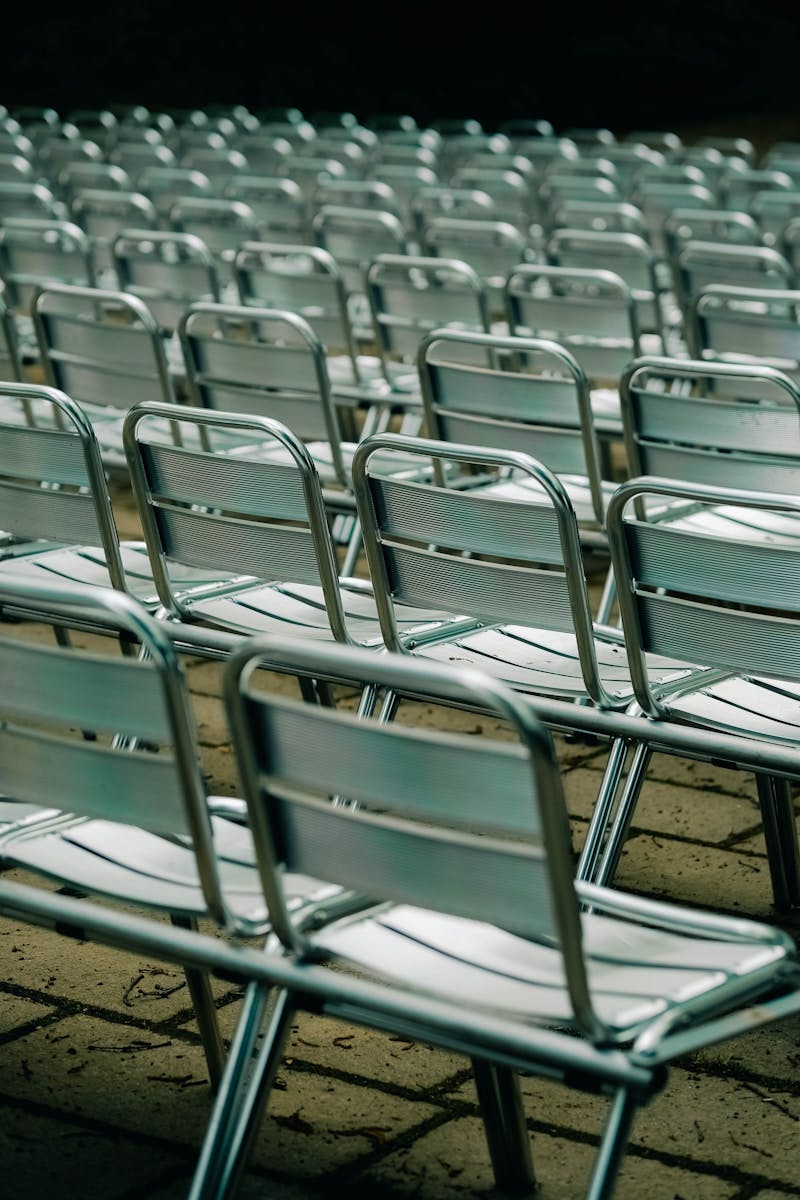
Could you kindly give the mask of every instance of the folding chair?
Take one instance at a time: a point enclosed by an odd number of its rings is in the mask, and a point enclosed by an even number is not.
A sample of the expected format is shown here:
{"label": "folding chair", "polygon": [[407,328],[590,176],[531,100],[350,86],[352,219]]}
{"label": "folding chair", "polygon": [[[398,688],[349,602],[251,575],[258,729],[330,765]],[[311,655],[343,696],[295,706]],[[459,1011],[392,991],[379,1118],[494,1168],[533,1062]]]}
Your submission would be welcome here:
{"label": "folding chair", "polygon": [[[153,403],[135,406],[125,422],[125,442],[134,491],[164,618],[173,625],[172,638],[195,653],[225,655],[239,635],[270,631],[383,648],[371,587],[365,581],[340,576],[322,486],[309,451],[282,423],[265,417],[217,413],[181,406],[177,422],[185,434],[178,448],[162,434],[168,406]],[[424,614],[415,608],[406,625],[418,638],[450,621],[447,614]],[[235,455],[219,455],[201,447],[227,436],[254,448]],[[192,571],[206,572],[206,583],[191,582]]]}
{"label": "folding chair", "polygon": [[[536,1187],[516,1071],[553,1078],[576,1089],[611,1095],[609,1114],[588,1186],[589,1200],[611,1197],[635,1110],[666,1082],[665,1065],[680,1054],[797,1010],[797,967],[793,942],[781,931],[573,883],[566,813],[551,741],[523,702],[479,672],[335,648],[323,649],[274,639],[245,646],[230,663],[225,688],[254,836],[259,867],[282,948],[282,979],[266,955],[262,979],[253,976],[189,1199],[231,1196],[274,1080],[292,1020],[299,1009],[310,1009],[465,1054],[472,1059],[497,1187],[519,1193]],[[382,725],[287,702],[259,688],[256,667],[279,664],[291,670],[340,670],[391,689],[489,710],[512,728],[512,743]],[[379,903],[315,928],[294,916],[284,898],[283,872],[297,870],[321,874]],[[267,990],[273,979],[279,985],[266,1021]],[[357,802],[333,806],[324,799],[333,792]]]}
{"label": "folding chair", "polygon": [[[800,504],[792,496],[645,476],[621,486],[608,508],[608,534],[619,590],[620,611],[636,699],[642,711],[657,722],[701,732],[700,737],[684,750],[689,757],[704,759],[702,733],[723,731],[761,745],[763,757],[756,777],[775,905],[784,910],[800,904],[800,858],[790,784],[785,774],[770,767],[769,747],[796,743],[798,682],[797,526]],[[590,876],[603,882],[612,878],[651,754],[646,740],[638,747],[615,812],[602,857]],[[716,672],[704,686],[670,697],[654,687],[643,659],[645,653],[682,656]],[[648,504],[660,508],[681,503],[706,514],[713,527],[700,533],[694,511],[687,525],[648,517]],[[766,537],[752,534],[767,518],[773,530]],[[786,517],[792,534],[788,539],[781,537],[781,519]],[[728,519],[712,522],[720,508]],[[798,410],[793,410],[796,443]],[[793,463],[782,464],[791,477]],[[734,753],[725,759],[736,766]]]}
{"label": "folding chair", "polygon": [[36,290],[31,304],[34,328],[47,384],[67,393],[78,402],[95,429],[105,464],[112,469],[126,466],[121,441],[121,419],[125,410],[148,395],[174,404],[175,398],[159,324],[140,298],[121,292],[62,284],[51,284]]}

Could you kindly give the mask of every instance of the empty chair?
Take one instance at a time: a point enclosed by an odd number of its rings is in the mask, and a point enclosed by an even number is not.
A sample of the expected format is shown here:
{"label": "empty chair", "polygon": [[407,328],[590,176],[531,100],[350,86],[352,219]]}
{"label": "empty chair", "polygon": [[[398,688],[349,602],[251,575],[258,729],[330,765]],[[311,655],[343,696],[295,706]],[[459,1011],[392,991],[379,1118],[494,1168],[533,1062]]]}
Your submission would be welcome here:
{"label": "empty chair", "polygon": [[77,192],[71,206],[74,219],[91,238],[92,250],[96,270],[110,278],[113,274],[112,244],[115,238],[123,228],[156,227],[158,218],[152,202],[141,193],[90,188]]}
{"label": "empty chair", "polygon": [[664,323],[660,291],[656,270],[656,257],[649,243],[635,234],[597,232],[593,230],[556,229],[550,237],[547,248],[548,260],[558,266],[610,270],[622,277],[630,289],[636,303],[638,320],[642,333],[654,334],[663,343]]}
{"label": "empty chair", "polygon": [[[132,410],[126,422],[125,439],[133,485],[164,617],[177,625],[172,636],[196,652],[225,655],[240,635],[269,631],[381,648],[380,631],[370,587],[362,580],[340,577],[322,487],[309,450],[281,422],[265,417],[219,413],[181,406],[177,422],[183,432],[180,450],[164,435],[165,405],[143,403]],[[408,628],[421,638],[447,621],[446,614],[437,619],[413,610]],[[235,455],[216,455],[204,448],[224,440],[234,441],[244,449]],[[193,570],[207,572],[206,586],[185,585]]]}
{"label": "empty chair", "polygon": [[113,241],[112,250],[113,262],[120,290],[143,300],[165,334],[171,335],[176,330],[180,316],[195,301],[220,301],[221,291],[215,258],[202,240],[192,234],[155,230],[129,228],[121,231]]}
{"label": "empty chair", "polygon": [[647,240],[648,230],[643,213],[634,205],[628,202],[613,202],[590,200],[563,200],[552,213],[552,228],[588,229],[603,232],[635,233]]}
{"label": "empty chair", "polygon": [[798,321],[800,292],[775,288],[742,288],[711,284],[699,292],[690,311],[689,335],[694,356],[703,359],[744,363],[753,362],[775,367],[796,379],[800,378],[800,325]]}
{"label": "empty chair", "polygon": [[[453,259],[381,254],[370,264],[367,274],[367,287],[376,340],[386,380],[393,389],[417,395],[419,391],[417,356],[422,338],[434,329],[449,326],[481,332],[490,331],[490,308],[487,292],[477,273],[466,263]],[[484,352],[480,347],[477,352],[478,361],[484,361]],[[465,347],[466,358],[470,349]]]}
{"label": "empty chair", "polygon": [[323,205],[314,216],[312,224],[315,242],[332,255],[343,274],[348,293],[362,297],[365,292],[365,272],[369,262],[381,253],[403,253],[407,248],[407,236],[403,225],[395,214],[378,210],[365,210],[335,205]]}
{"label": "empty chair", "polygon": [[53,219],[65,219],[68,215],[63,203],[58,200],[50,188],[39,182],[0,182],[0,222],[4,222],[9,217]]}
{"label": "empty chair", "polygon": [[723,207],[735,210],[749,211],[753,199],[757,193],[768,190],[791,190],[794,186],[792,179],[786,172],[761,168],[731,169],[721,177],[718,188]]}
{"label": "empty chair", "polygon": [[481,279],[489,294],[493,317],[503,320],[505,277],[513,267],[535,258],[535,252],[531,249],[527,234],[507,221],[442,217],[434,217],[427,224],[425,230],[425,246],[429,254],[448,259],[459,259],[468,263]]}
{"label": "empty chair", "polygon": [[133,404],[149,396],[172,403],[175,399],[159,324],[140,298],[120,292],[52,283],[37,290],[32,301],[34,327],[47,384],[64,391],[79,403],[93,424],[108,467],[125,467],[121,441],[122,414]]}
{"label": "empty chair", "polygon": [[[795,745],[797,694],[797,540],[780,537],[781,518],[785,516],[796,529],[800,506],[793,496],[644,476],[621,486],[608,508],[608,527],[626,646],[638,705],[650,718],[701,734],[679,751],[693,758],[712,757],[703,745],[703,733],[725,732],[755,747],[749,765],[755,771],[775,903],[781,909],[800,904],[800,858],[790,784],[783,770],[771,770],[769,746]],[[637,799],[652,747],[646,741],[637,748],[599,867],[592,874],[597,879],[611,879]],[[647,653],[683,656],[715,672],[704,687],[673,697],[661,695],[642,658]],[[647,511],[684,503],[693,518],[684,529],[674,520],[664,523]],[[721,508],[730,518],[701,534],[694,519],[699,511],[712,515]],[[743,536],[743,529],[757,527],[765,515],[773,524],[772,536]],[[724,760],[736,766],[743,751],[732,748]],[[790,410],[797,430],[798,411]]]}
{"label": "empty chair", "polygon": [[762,245],[746,245],[691,240],[685,244],[676,257],[676,270],[678,281],[678,292],[688,313],[693,303],[703,290],[712,284],[747,288],[784,290],[792,287],[793,275],[790,265],[776,249]]}
{"label": "empty chair", "polygon": [[235,262],[237,288],[242,304],[295,312],[307,321],[325,348],[332,388],[339,397],[351,396],[351,400],[367,399],[374,394],[375,384],[381,382],[374,357],[359,354],[348,310],[347,295],[343,274],[333,257],[320,247],[263,242],[246,242],[239,249]]}
{"label": "empty chair", "polygon": [[674,269],[681,250],[691,241],[715,242],[724,244],[761,245],[761,231],[753,216],[747,213],[716,209],[692,208],[675,208],[664,220],[663,229],[665,252]]}
{"label": "empty chair", "polygon": [[187,168],[160,165],[148,167],[142,171],[137,180],[137,188],[151,200],[158,214],[160,223],[167,219],[170,210],[175,202],[182,197],[212,196],[212,191],[210,179],[201,172]]}
{"label": "empty chair", "polygon": [[132,179],[128,172],[119,165],[104,162],[80,161],[65,164],[57,176],[58,190],[67,203],[71,204],[77,194],[85,189],[114,190],[131,192],[133,188]]}
{"label": "empty chair", "polygon": [[228,182],[224,190],[227,198],[239,200],[248,206],[254,215],[260,238],[267,241],[304,245],[310,236],[307,200],[298,184],[290,179],[252,175],[246,174]]}
{"label": "empty chair", "polygon": [[517,267],[509,273],[506,289],[509,329],[512,335],[547,338],[566,347],[581,365],[590,383],[592,405],[598,430],[620,433],[617,381],[625,366],[641,352],[636,307],[630,290],[620,277],[612,272],[532,265]]}
{"label": "empty chair", "polygon": [[416,235],[420,241],[424,235],[424,229],[428,220],[436,216],[451,216],[471,218],[491,218],[495,212],[495,205],[491,196],[486,192],[479,189],[461,189],[437,185],[421,188],[415,193],[411,208],[411,217]]}
{"label": "empty chair", "polygon": [[216,259],[224,283],[232,282],[236,250],[244,242],[258,237],[258,221],[250,205],[238,200],[192,197],[185,197],[177,200],[170,210],[169,221],[172,228],[178,232],[192,234],[204,242]]}
{"label": "empty chair", "polygon": [[776,246],[779,250],[783,250],[782,241],[785,228],[791,221],[800,217],[800,189],[787,190],[775,189],[756,193],[751,200],[750,212],[760,228],[765,244]]}
{"label": "empty chair", "polygon": [[[440,329],[425,337],[419,347],[419,367],[427,433],[435,439],[532,454],[562,480],[581,526],[581,538],[587,545],[604,546],[604,509],[614,485],[602,479],[601,461],[587,378],[574,356],[559,344],[543,339],[515,337]],[[485,484],[489,494],[520,499],[530,498],[531,486],[524,476],[519,480],[512,478]],[[485,362],[464,361],[467,350],[473,356],[483,352]],[[474,486],[485,486],[478,476]]]}
{"label": "empty chair", "polygon": [[655,178],[648,178],[639,180],[632,194],[632,201],[643,213],[649,229],[649,240],[657,254],[663,256],[666,251],[666,246],[663,227],[666,220],[675,209],[714,209],[716,202],[715,195],[706,185],[694,182],[663,182]]}
{"label": "empty chair", "polygon": [[244,155],[248,164],[248,171],[256,175],[277,176],[282,173],[286,162],[293,152],[292,144],[286,138],[265,134],[259,130],[250,133],[240,134],[236,140],[236,149]]}

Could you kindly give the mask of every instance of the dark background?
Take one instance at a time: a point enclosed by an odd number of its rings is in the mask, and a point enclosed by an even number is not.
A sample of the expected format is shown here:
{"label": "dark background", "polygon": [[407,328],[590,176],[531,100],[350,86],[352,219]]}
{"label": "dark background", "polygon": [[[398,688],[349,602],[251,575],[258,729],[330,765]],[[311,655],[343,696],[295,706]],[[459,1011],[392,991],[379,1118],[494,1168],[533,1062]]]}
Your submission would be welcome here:
{"label": "dark background", "polygon": [[649,4],[596,4],[588,9],[565,3],[519,5],[516,0],[482,0],[478,7],[392,3],[311,5],[309,0],[281,0],[280,4],[217,0],[213,9],[177,2],[145,0],[21,8],[18,0],[4,14],[0,44],[0,101],[7,105],[50,104],[64,115],[72,109],[138,101],[152,108],[181,109],[240,102],[256,110],[273,105],[297,105],[307,116],[319,110],[348,109],[362,118],[377,112],[410,112],[422,123],[438,116],[476,116],[488,127],[504,116],[548,117],[557,127],[607,125],[614,129],[673,128],[780,116],[792,122],[800,110],[800,8],[782,1],[662,0]]}

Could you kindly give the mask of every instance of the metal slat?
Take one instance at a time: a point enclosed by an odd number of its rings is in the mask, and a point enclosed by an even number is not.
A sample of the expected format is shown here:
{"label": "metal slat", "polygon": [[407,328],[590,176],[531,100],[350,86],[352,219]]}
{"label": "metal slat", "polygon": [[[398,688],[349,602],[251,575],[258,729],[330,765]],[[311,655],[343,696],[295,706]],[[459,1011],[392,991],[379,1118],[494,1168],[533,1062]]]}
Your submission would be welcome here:
{"label": "metal slat", "polygon": [[[150,488],[154,496],[180,503],[214,507],[259,517],[290,520],[305,520],[307,512],[301,476],[296,465],[255,461],[238,456],[232,459],[222,455],[192,451],[171,446],[139,442]],[[279,443],[273,442],[265,431],[264,440],[279,449]]]}
{"label": "metal slat", "polygon": [[156,513],[166,555],[185,565],[234,572],[240,575],[251,575],[266,581],[290,579],[296,582],[319,584],[319,574],[310,531],[282,525],[272,526],[265,523],[247,521],[160,507]]}
{"label": "metal slat", "polygon": [[64,493],[56,490],[0,483],[0,508],[3,526],[17,537],[40,538],[67,543],[98,545],[101,541],[93,501],[87,493]]}
{"label": "metal slat", "polygon": [[[75,486],[84,486],[88,484],[88,479],[83,447],[79,438],[74,432],[14,425],[2,424],[0,428],[0,474],[8,474],[21,478],[46,480],[52,483]],[[57,410],[53,406],[51,410],[54,419]]]}

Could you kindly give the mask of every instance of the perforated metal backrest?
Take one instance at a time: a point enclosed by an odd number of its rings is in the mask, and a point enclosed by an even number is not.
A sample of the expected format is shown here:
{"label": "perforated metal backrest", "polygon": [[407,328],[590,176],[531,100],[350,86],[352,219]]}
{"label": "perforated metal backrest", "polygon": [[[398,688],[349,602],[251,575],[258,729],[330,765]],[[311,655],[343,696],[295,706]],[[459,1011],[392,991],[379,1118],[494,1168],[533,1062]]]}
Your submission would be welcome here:
{"label": "perforated metal backrest", "polygon": [[[369,266],[367,273],[367,289],[376,337],[387,377],[391,378],[392,361],[415,362],[422,337],[433,329],[450,324],[483,332],[489,332],[490,314],[486,291],[478,275],[468,264],[454,260],[418,256],[380,255]],[[486,360],[485,352],[479,351],[471,357],[479,362]]]}
{"label": "perforated metal backrest", "polygon": [[167,332],[175,331],[180,317],[190,303],[201,300],[218,302],[220,298],[220,285],[214,256],[196,235],[132,228],[125,228],[112,242],[112,258],[121,290],[144,301],[162,329]]}
{"label": "perforated metal backrest", "polygon": [[[340,711],[323,711],[258,690],[258,665],[308,671],[312,661],[302,644],[264,639],[231,659],[224,686],[256,842],[258,862],[276,928],[285,943],[310,950],[314,933],[302,934],[293,923],[282,895],[281,875],[284,870],[310,871],[375,900],[392,900],[498,924],[516,933],[561,947],[567,983],[577,1021],[597,1034],[598,1027],[591,1010],[581,952],[577,904],[572,887],[568,829],[556,764],[548,735],[507,691],[477,674],[400,659],[325,650],[316,667],[397,690],[485,708],[511,724],[519,742],[475,744],[475,739],[366,721]],[[356,798],[358,806],[329,803],[331,795]],[[487,809],[486,792],[502,799]]]}
{"label": "perforated metal backrest", "polygon": [[[439,329],[426,336],[420,345],[418,363],[428,433],[437,439],[529,453],[557,474],[576,475],[587,479],[597,519],[602,525],[603,508],[599,451],[589,399],[589,383],[584,371],[569,350],[547,339],[508,337]],[[485,352],[488,364],[480,366],[463,362],[465,349]]]}
{"label": "perforated metal backrest", "polygon": [[124,590],[125,582],[117,533],[97,442],[91,425],[76,403],[57,389],[23,383],[0,383],[0,510],[0,524],[5,532],[20,542],[45,538],[46,543],[98,547],[107,563],[111,585]]}
{"label": "perforated metal backrest", "polygon": [[83,230],[73,223],[31,218],[7,218],[0,229],[0,272],[6,285],[9,304],[19,312],[29,313],[34,289],[46,283],[61,282],[94,287],[95,279],[90,242]]}
{"label": "perforated metal backrest", "polygon": [[712,285],[701,290],[690,307],[689,333],[694,342],[696,357],[733,361],[759,360],[791,373],[798,370],[800,355],[800,292],[775,288],[752,288]]}
{"label": "perforated metal backrest", "polygon": [[667,655],[735,674],[752,674],[797,682],[800,677],[800,561],[795,538],[784,539],[777,533],[768,537],[750,537],[716,525],[707,532],[690,523],[648,521],[636,515],[637,502],[649,497],[659,502],[682,501],[694,511],[724,507],[726,513],[754,523],[763,513],[788,514],[795,525],[800,512],[800,502],[792,497],[730,488],[682,484],[653,477],[642,477],[620,487],[608,507],[608,532],[632,677],[638,701],[649,715],[660,715],[668,705],[656,696],[649,683],[644,652]]}
{"label": "perforated metal backrest", "polygon": [[800,388],[792,379],[768,367],[644,357],[631,364],[622,377],[620,389],[627,458],[632,475],[652,475],[693,483],[726,486],[735,478],[737,485],[747,489],[800,495]]}
{"label": "perforated metal backrest", "polygon": [[174,400],[161,334],[157,323],[141,299],[126,293],[61,284],[52,284],[36,290],[32,303],[34,325],[48,383],[66,392],[79,402],[124,409],[149,396],[170,402]]}
{"label": "perforated metal backrest", "polygon": [[509,273],[506,289],[509,328],[513,335],[543,337],[556,341],[571,351],[591,381],[610,381],[615,385],[623,368],[639,353],[639,331],[635,305],[629,289],[620,277],[610,272],[530,265],[519,267]]}
{"label": "perforated metal backrest", "polygon": [[304,318],[288,311],[250,306],[195,304],[184,314],[178,329],[187,369],[187,382],[192,403],[214,410],[268,416],[287,425],[301,440],[326,440],[330,445],[335,469],[343,486],[348,486],[341,456],[341,434],[327,371],[324,348]]}
{"label": "perforated metal backrest", "polygon": [[[158,419],[172,414],[166,405],[137,405],[125,420],[124,439],[132,480],[160,600],[173,615],[187,613],[180,583],[175,584],[175,564],[233,573],[240,582],[245,575],[256,581],[321,585],[334,638],[349,640],[340,597],[335,553],[330,539],[320,481],[307,450],[289,430],[275,420],[181,407],[175,422],[183,432],[192,431],[181,446],[174,446],[164,435]],[[201,447],[214,444],[215,434],[252,437],[254,453],[218,454]],[[200,594],[196,585],[189,588],[191,597]]]}
{"label": "perforated metal backrest", "polygon": [[0,580],[0,604],[43,621],[69,625],[84,622],[134,640],[146,651],[142,656],[102,655],[70,647],[42,645],[16,637],[0,636],[0,668],[4,681],[0,703],[0,758],[3,792],[23,802],[61,809],[67,813],[135,826],[171,837],[186,837],[194,847],[201,884],[212,916],[225,924],[226,910],[216,871],[211,826],[188,694],[168,637],[132,598],[106,589],[23,583]]}

